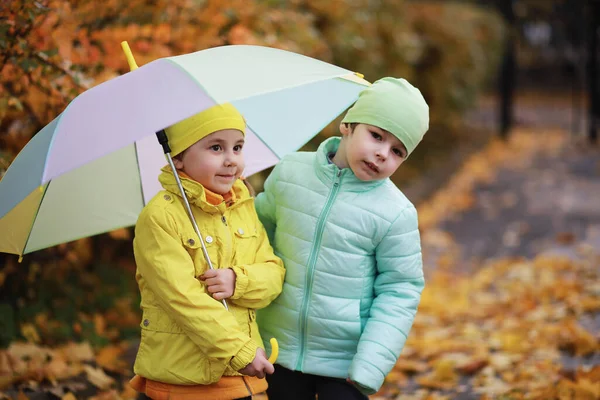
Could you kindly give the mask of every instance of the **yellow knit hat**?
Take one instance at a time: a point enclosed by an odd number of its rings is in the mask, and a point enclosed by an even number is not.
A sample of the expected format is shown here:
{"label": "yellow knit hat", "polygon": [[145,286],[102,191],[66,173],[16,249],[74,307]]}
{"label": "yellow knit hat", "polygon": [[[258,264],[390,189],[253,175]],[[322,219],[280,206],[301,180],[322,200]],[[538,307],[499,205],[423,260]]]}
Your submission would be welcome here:
{"label": "yellow knit hat", "polygon": [[236,129],[240,131],[245,135],[246,124],[244,118],[234,106],[228,103],[213,106],[205,110],[175,124],[165,129],[171,150],[171,156],[176,156],[201,139],[217,131],[227,129]]}

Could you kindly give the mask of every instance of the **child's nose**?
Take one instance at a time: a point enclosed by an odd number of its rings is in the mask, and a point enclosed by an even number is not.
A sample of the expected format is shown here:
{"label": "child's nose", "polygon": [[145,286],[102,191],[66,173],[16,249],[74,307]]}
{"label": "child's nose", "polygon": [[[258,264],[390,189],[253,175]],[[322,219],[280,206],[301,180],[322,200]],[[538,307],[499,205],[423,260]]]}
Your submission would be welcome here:
{"label": "child's nose", "polygon": [[227,166],[234,166],[238,164],[238,158],[239,156],[233,152],[227,152],[226,155],[224,163]]}

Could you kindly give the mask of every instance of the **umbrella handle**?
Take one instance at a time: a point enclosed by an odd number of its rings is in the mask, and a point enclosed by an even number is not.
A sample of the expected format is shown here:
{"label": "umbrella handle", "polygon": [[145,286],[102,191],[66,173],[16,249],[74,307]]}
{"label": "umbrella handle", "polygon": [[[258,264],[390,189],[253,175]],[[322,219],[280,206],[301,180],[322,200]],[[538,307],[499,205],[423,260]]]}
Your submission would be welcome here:
{"label": "umbrella handle", "polygon": [[268,361],[272,364],[274,364],[278,356],[279,351],[279,347],[278,342],[274,337],[270,339],[271,349],[271,354],[268,358]]}
{"label": "umbrella handle", "polygon": [[[189,218],[200,241],[203,254],[209,268],[214,269],[204,241],[192,212],[191,208],[178,174],[171,157],[171,150],[168,144],[168,138],[164,129],[156,133],[159,143],[162,147],[170,167],[175,178]],[[122,40],[121,45],[127,59],[131,71],[132,71],[138,68],[132,53],[127,42]],[[227,311],[228,307],[226,300],[222,299],[222,303]]]}

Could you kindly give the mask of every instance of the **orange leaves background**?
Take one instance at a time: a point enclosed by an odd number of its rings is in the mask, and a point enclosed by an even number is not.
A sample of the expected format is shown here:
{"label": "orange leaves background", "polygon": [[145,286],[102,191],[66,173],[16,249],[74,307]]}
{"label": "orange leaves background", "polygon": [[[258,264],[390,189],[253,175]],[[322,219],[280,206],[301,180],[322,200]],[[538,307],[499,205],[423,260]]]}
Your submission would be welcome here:
{"label": "orange leaves background", "polygon": [[498,62],[503,38],[503,26],[499,17],[492,11],[465,4],[431,4],[398,0],[375,2],[367,0],[342,0],[330,1],[296,0],[287,2],[260,0],[209,0],[201,2],[185,0],[130,1],[106,0],[101,5],[91,0],[6,0],[0,13],[0,130],[0,148],[10,160],[31,136],[61,112],[72,98],[87,88],[129,71],[120,47],[120,41],[128,40],[139,66],[159,58],[226,44],[254,44],[281,48],[324,60],[362,73],[371,81],[389,75],[406,77],[421,88],[432,105],[432,124],[445,128],[456,125],[461,113],[467,109],[492,75]]}

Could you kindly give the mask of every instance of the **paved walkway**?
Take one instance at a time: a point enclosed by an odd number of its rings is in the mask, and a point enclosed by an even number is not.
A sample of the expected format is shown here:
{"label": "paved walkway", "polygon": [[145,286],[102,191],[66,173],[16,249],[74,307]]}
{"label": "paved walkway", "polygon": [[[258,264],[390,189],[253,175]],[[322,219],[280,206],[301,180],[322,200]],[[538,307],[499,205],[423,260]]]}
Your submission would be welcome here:
{"label": "paved walkway", "polygon": [[529,160],[525,160],[526,165],[507,165],[499,170],[491,182],[478,184],[473,192],[473,207],[441,223],[440,229],[451,234],[462,249],[462,258],[470,264],[499,257],[514,256],[530,257],[545,251],[573,253],[573,245],[586,241],[600,249],[600,150],[591,148],[583,148],[566,139],[563,147],[554,154],[540,154]]}

